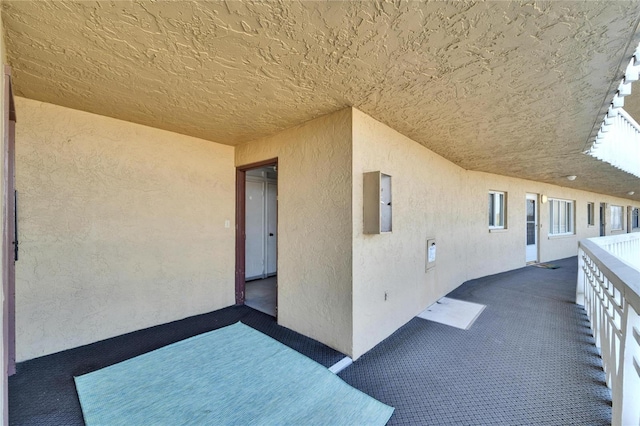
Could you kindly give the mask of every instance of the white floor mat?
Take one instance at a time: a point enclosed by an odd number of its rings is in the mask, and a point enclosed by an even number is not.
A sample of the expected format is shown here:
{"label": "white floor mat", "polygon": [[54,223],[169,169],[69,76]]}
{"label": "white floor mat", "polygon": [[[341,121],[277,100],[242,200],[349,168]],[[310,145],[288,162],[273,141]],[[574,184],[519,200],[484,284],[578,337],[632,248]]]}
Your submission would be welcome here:
{"label": "white floor mat", "polygon": [[418,317],[458,328],[468,330],[481,313],[486,307],[486,305],[468,302],[460,300],[444,297],[437,302],[418,315]]}

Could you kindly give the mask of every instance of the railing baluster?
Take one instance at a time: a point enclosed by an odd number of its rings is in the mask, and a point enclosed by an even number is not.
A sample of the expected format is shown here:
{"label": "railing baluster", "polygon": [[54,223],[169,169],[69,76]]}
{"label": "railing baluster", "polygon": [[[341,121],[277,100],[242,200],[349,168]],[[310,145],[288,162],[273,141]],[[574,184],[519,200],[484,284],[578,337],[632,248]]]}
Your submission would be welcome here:
{"label": "railing baluster", "polygon": [[580,241],[578,253],[579,259],[578,282],[576,296],[577,303],[582,304],[589,319],[596,346],[601,354],[607,383],[612,393],[612,424],[616,426],[625,425],[640,425],[640,315],[640,267],[634,269],[628,259],[640,259],[640,235],[629,234],[624,236],[597,238]]}
{"label": "railing baluster", "polygon": [[604,133],[604,138],[599,140],[592,145],[590,152],[592,156],[634,175],[640,178],[640,163],[635,159],[639,158],[638,153],[640,145],[640,126],[623,108],[619,108],[616,116],[614,117],[613,122],[609,127],[609,131]]}
{"label": "railing baluster", "polygon": [[640,316],[637,310],[630,306],[627,311],[626,340],[623,344],[625,348],[623,372],[625,370],[625,375],[622,385],[621,424],[625,425],[630,424],[640,424],[640,334],[638,330],[640,327]]}

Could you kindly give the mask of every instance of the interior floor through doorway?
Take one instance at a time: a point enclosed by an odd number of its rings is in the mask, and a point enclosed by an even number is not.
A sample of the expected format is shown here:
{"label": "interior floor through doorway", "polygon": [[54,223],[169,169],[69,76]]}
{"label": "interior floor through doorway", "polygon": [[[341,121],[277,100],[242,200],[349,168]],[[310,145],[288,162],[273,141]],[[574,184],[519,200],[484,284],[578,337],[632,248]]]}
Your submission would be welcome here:
{"label": "interior floor through doorway", "polygon": [[276,317],[277,289],[277,276],[273,276],[262,279],[247,281],[245,285],[245,305],[264,313]]}

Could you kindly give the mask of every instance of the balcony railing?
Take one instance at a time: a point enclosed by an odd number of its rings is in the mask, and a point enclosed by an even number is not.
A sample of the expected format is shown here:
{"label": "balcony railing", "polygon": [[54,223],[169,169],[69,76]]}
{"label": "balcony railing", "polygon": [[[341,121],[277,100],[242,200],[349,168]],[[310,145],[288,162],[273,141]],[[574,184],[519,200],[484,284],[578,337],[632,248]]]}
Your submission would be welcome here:
{"label": "balcony railing", "polygon": [[621,236],[595,238],[579,241],[579,264],[576,302],[584,306],[590,321],[594,338],[601,355],[607,383],[612,393],[612,425],[640,425],[640,271],[630,265],[640,260],[640,233]]}
{"label": "balcony railing", "polygon": [[591,155],[637,177],[640,177],[640,125],[622,108],[615,109],[614,116],[607,116],[595,142],[590,151]]}
{"label": "balcony railing", "polygon": [[592,241],[621,260],[627,263],[632,267],[640,271],[640,233],[630,233],[598,238],[592,238],[591,241]]}

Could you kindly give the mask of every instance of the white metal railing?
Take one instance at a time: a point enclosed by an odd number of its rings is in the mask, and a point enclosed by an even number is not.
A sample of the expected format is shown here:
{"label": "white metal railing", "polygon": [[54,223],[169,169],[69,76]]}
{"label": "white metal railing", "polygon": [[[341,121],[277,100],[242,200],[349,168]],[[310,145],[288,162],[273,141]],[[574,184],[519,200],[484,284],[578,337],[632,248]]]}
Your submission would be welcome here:
{"label": "white metal railing", "polygon": [[[617,241],[619,236],[589,239],[580,241],[578,253],[579,263],[577,286],[576,303],[583,305],[589,318],[594,338],[601,355],[607,383],[612,393],[612,422],[613,426],[624,425],[640,425],[640,271],[625,263],[603,247],[608,244],[605,240],[610,237],[612,245],[629,243]],[[640,239],[640,235],[632,235],[632,239]]]}
{"label": "white metal railing", "polygon": [[612,236],[592,238],[590,240],[625,262],[634,268],[640,270],[640,233],[629,233]]}
{"label": "white metal railing", "polygon": [[622,108],[616,108],[613,117],[607,116],[595,142],[588,153],[599,160],[607,162],[615,167],[639,177],[640,177],[640,125]]}

